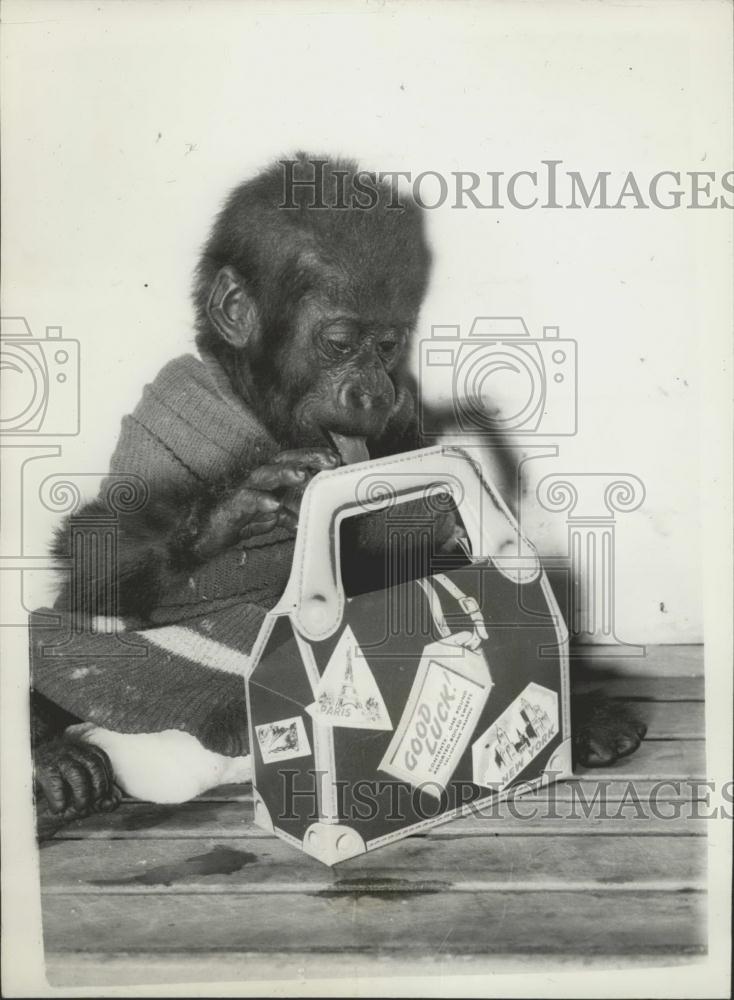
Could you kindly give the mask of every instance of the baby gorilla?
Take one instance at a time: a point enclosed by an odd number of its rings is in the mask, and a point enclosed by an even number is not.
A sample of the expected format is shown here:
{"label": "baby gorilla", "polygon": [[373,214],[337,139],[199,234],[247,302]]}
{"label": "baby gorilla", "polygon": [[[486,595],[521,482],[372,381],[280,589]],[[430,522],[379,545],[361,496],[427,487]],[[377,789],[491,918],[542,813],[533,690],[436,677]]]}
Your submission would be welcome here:
{"label": "baby gorilla", "polygon": [[[112,474],[134,474],[146,482],[147,503],[118,515],[116,561],[96,573],[78,559],[55,607],[73,622],[117,615],[127,627],[178,654],[174,630],[191,617],[217,623],[236,607],[243,648],[249,648],[266,611],[274,606],[287,583],[301,493],[312,475],[339,465],[421,448],[415,403],[407,373],[411,339],[428,280],[430,260],[421,210],[403,198],[397,207],[391,188],[372,179],[373,201],[360,210],[360,174],[354,163],[301,158],[284,170],[277,164],[235,190],[218,216],[198,266],[194,295],[200,358],[187,355],[168,364],[144,393],[133,415],[125,418],[111,465]],[[202,695],[190,696],[195,670],[180,684],[155,687],[159,661],[151,655],[145,678],[151,694],[141,697],[125,664],[84,667],[70,653],[66,673],[61,655],[53,668],[34,658],[34,751],[37,785],[54,814],[63,817],[113,807],[119,799],[115,778],[129,791],[162,801],[179,801],[224,780],[245,780],[249,761],[241,676],[202,682]],[[628,712],[595,699],[577,700],[573,708],[577,761],[592,766],[608,763],[637,748],[646,728]],[[381,556],[375,523],[360,517],[348,541],[350,564],[364,571]],[[71,552],[70,535],[107,511],[102,496],[76,513],[58,535],[55,550],[61,559]],[[434,517],[434,549],[448,554],[462,533],[460,521],[449,511]],[[168,732],[172,742],[166,755],[150,747],[151,734]],[[142,777],[133,773],[144,746]],[[285,198],[284,176],[297,180]]]}

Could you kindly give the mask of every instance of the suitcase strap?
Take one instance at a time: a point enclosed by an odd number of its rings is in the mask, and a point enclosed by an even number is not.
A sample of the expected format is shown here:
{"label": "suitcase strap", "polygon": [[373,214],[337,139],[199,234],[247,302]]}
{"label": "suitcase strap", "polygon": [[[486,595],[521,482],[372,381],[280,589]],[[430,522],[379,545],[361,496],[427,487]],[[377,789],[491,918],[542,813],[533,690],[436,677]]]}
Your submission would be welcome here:
{"label": "suitcase strap", "polygon": [[[447,575],[439,573],[430,578],[422,578],[417,581],[426,595],[435,625],[443,641],[473,649],[477,648],[483,640],[489,639],[481,610],[475,598],[465,594]],[[439,583],[458,603],[462,611],[472,622],[472,632],[464,631],[452,633],[448,627],[441,603],[432,581]]]}

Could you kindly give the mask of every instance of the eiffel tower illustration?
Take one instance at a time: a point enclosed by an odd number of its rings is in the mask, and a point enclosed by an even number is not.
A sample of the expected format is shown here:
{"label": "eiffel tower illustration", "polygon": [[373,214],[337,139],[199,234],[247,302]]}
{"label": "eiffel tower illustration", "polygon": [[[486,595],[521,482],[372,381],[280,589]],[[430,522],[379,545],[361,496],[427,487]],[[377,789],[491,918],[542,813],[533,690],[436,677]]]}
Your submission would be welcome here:
{"label": "eiffel tower illustration", "polygon": [[351,710],[358,712],[363,710],[362,702],[354,684],[354,680],[352,664],[352,654],[350,649],[347,653],[347,664],[342,684],[337,698],[336,707],[337,713],[343,710],[347,710],[347,714],[351,714]]}

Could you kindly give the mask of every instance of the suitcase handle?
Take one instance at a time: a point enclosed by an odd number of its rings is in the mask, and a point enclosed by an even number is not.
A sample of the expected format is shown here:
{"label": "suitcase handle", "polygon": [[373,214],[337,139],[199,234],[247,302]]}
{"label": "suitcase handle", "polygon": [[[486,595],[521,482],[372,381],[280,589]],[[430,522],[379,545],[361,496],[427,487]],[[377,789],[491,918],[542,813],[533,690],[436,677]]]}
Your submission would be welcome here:
{"label": "suitcase handle", "polygon": [[484,478],[476,462],[462,449],[451,446],[438,446],[383,459],[356,464],[320,473],[311,480],[303,494],[291,574],[278,608],[291,614],[293,622],[305,638],[315,641],[326,638],[336,630],[341,622],[345,598],[340,573],[339,528],[341,521],[348,517],[439,493],[450,494],[462,516],[475,559],[490,558],[497,569],[518,584],[531,582],[540,574],[541,566],[536,551],[521,534],[515,520],[497,492]]}

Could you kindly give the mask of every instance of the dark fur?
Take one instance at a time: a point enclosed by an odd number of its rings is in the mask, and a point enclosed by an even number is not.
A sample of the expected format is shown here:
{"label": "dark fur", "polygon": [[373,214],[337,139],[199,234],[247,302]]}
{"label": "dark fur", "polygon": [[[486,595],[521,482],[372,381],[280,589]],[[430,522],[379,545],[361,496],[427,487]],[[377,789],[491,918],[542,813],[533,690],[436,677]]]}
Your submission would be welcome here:
{"label": "dark fur", "polygon": [[[308,189],[298,188],[292,193],[298,208],[281,209],[285,197],[283,168],[278,162],[233,191],[217,217],[198,264],[193,294],[198,346],[213,353],[232,380],[235,389],[249,396],[254,406],[267,407],[267,390],[279,386],[287,374],[282,362],[297,303],[313,290],[328,291],[359,315],[405,320],[412,328],[427,287],[431,257],[419,208],[403,197],[400,208],[389,208],[394,196],[388,184],[375,185],[379,197],[374,209],[353,211],[308,209],[314,197]],[[212,284],[219,270],[226,265],[234,266],[257,304],[262,334],[244,356],[221,338],[212,323],[207,310]],[[349,160],[332,160],[321,176],[317,202],[332,206],[339,203],[334,171],[347,171],[346,197],[353,194],[357,164]],[[297,180],[310,180],[314,175],[310,164],[321,158],[298,153],[294,175]]]}
{"label": "dark fur", "polygon": [[[118,515],[118,559],[112,577],[103,579],[86,577],[82,587],[76,587],[70,579],[64,578],[56,607],[87,617],[98,615],[118,615],[145,623],[163,595],[178,579],[203,561],[196,553],[195,542],[210,512],[236,489],[236,476],[217,483],[207,484],[188,490],[171,488],[167,493],[152,495],[142,509]],[[74,517],[93,524],[96,517],[103,517],[108,512],[103,500],[94,498],[56,530],[52,548],[53,556],[61,560],[69,555],[70,525]]]}
{"label": "dark fur", "polygon": [[[193,294],[199,347],[215,356],[237,390],[272,429],[268,416],[270,401],[280,393],[289,374],[287,362],[288,335],[296,307],[306,293],[326,289],[349,308],[373,319],[398,317],[413,326],[428,282],[430,255],[419,209],[403,198],[400,208],[389,208],[394,196],[388,185],[377,186],[379,200],[372,210],[337,211],[309,210],[304,206],[315,197],[302,187],[293,190],[298,209],[281,209],[284,198],[283,167],[275,164],[231,193],[215,222],[198,264]],[[145,621],[161,595],[174,586],[179,576],[201,563],[195,544],[212,511],[238,488],[248,470],[242,469],[218,483],[202,483],[199,489],[152,496],[142,510],[120,515],[118,568],[115,580],[88,580],[82,589],[66,584],[59,603],[62,608],[87,615],[115,613]],[[234,267],[257,306],[260,333],[244,350],[226,343],[208,316],[209,295],[217,274],[224,265]],[[370,454],[377,458],[420,446],[413,399],[399,368],[392,376],[398,404],[382,434],[369,440]],[[347,171],[346,197],[355,192],[351,178],[358,169],[355,162],[335,160],[324,170],[317,200],[331,206],[339,196],[333,171]],[[69,525],[65,523],[56,535],[52,552],[60,559],[68,554]],[[297,180],[311,179],[310,159],[299,153],[294,173]],[[95,499],[78,514],[84,518],[104,513],[104,503]],[[83,602],[71,609],[71,594]],[[282,438],[283,449],[295,443]]]}
{"label": "dark fur", "polygon": [[647,731],[647,726],[638,712],[627,704],[607,698],[598,691],[589,694],[572,698],[572,725],[574,762],[585,766],[598,767],[610,765],[617,759],[634,752],[639,746]]}
{"label": "dark fur", "polygon": [[[364,365],[314,365],[306,386],[296,371],[294,323],[305,297],[321,296],[364,319],[365,336],[394,325],[412,333],[428,280],[430,259],[421,211],[403,198],[401,208],[390,207],[394,195],[388,185],[377,186],[377,204],[368,211],[308,209],[314,193],[298,188],[294,193],[297,208],[284,208],[283,168],[278,163],[233,191],[216,220],[197,267],[194,291],[198,346],[216,357],[237,392],[247,401],[283,448],[313,445],[313,441],[293,440],[294,421],[283,421],[284,401],[313,398],[324,413],[340,385],[364,377]],[[225,510],[251,470],[241,469],[219,482],[153,496],[142,510],[119,516],[119,556],[115,581],[85,580],[82,587],[65,586],[58,605],[81,615],[118,614],[144,622],[163,594],[187,571],[211,556],[212,548],[200,548],[215,513]],[[55,729],[38,721],[34,742],[38,781],[58,814],[77,814],[101,801],[106,807],[117,800],[106,785],[105,795],[94,795],[106,771],[98,751],[65,739],[43,742]],[[365,427],[371,457],[382,457],[420,446],[414,403],[405,375],[407,348],[396,362],[381,369],[375,356],[370,362],[393,398],[389,415],[379,419],[359,414],[335,414],[335,420]],[[637,747],[645,729],[638,720],[598,700],[575,702],[574,715],[576,753],[580,763],[605,764]],[[212,316],[211,301],[218,275],[224,267],[236,274],[249,308],[249,336],[234,344],[223,337]],[[333,206],[338,198],[334,171],[347,171],[346,200],[356,193],[354,162],[331,160],[316,199]],[[68,523],[57,533],[53,551],[58,558],[68,554]],[[294,172],[296,179],[310,179],[312,159],[300,153]],[[94,501],[79,512],[86,517],[105,511],[101,501]],[[230,534],[224,533],[221,546],[231,544]],[[70,721],[60,718],[56,732]],[[59,790],[66,781],[66,802]]]}

